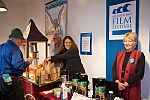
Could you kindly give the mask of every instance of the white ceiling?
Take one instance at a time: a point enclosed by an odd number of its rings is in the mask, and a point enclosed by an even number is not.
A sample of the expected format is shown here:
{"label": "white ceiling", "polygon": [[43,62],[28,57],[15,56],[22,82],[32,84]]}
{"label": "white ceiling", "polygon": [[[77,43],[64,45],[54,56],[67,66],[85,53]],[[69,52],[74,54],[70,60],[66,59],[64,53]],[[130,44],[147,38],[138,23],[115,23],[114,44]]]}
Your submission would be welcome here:
{"label": "white ceiling", "polygon": [[[22,4],[26,4],[30,2],[31,1],[33,0],[8,0],[11,1]],[[52,0],[44,0],[45,3],[47,3],[51,1],[54,1]]]}

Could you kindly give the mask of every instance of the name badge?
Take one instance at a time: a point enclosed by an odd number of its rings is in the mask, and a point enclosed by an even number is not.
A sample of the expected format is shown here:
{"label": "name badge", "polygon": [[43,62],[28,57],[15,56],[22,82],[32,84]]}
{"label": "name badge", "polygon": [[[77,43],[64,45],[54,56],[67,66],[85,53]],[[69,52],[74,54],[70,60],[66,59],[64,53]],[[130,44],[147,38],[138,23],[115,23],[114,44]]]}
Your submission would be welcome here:
{"label": "name badge", "polygon": [[132,58],[128,61],[131,63],[134,63],[135,59],[134,61],[134,58]]}

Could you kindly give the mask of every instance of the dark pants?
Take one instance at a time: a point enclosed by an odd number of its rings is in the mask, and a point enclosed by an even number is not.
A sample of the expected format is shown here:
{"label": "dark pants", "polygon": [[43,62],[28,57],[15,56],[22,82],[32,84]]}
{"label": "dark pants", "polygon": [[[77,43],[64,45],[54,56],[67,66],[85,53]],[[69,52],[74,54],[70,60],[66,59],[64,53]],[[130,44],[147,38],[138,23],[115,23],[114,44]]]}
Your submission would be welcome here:
{"label": "dark pants", "polygon": [[24,93],[21,81],[17,78],[12,78],[12,84],[11,85],[7,85],[1,77],[0,80],[0,100],[24,100]]}

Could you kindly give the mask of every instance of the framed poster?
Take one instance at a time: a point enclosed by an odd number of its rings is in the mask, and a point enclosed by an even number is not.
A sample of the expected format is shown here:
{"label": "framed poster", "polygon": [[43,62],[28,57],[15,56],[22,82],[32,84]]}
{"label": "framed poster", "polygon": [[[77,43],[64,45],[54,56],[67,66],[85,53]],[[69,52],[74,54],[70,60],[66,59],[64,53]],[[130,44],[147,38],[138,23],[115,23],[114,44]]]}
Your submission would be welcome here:
{"label": "framed poster", "polygon": [[85,55],[92,55],[92,32],[84,32],[86,33],[81,33],[80,36],[80,54]]}

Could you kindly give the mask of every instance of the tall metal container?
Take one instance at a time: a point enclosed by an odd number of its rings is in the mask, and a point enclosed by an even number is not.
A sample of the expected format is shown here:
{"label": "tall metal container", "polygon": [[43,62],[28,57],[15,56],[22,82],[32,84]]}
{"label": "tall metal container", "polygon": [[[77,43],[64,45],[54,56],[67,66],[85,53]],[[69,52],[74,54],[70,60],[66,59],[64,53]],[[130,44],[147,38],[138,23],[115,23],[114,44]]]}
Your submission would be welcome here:
{"label": "tall metal container", "polygon": [[88,97],[88,75],[84,73],[82,73],[79,75],[78,88],[78,93]]}
{"label": "tall metal container", "polygon": [[95,98],[99,98],[103,100],[105,100],[106,96],[106,79],[101,77],[99,78],[95,78],[91,79],[93,80],[93,97]]}

